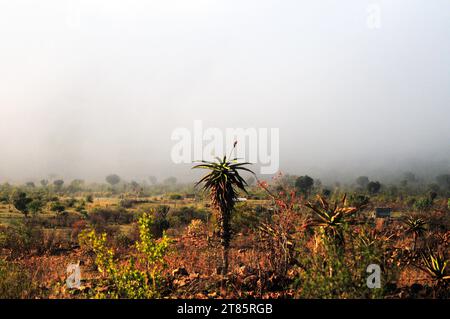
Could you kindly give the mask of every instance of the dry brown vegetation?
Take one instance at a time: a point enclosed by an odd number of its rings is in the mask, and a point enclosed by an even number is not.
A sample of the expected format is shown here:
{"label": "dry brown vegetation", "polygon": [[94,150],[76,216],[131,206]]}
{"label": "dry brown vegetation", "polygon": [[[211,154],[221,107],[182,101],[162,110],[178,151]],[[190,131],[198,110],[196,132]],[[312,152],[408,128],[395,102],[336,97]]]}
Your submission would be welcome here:
{"label": "dry brown vegetation", "polygon": [[[39,212],[25,216],[8,200],[17,187],[3,184],[0,223],[0,298],[449,298],[449,268],[445,263],[449,257],[450,221],[447,197],[441,194],[427,207],[412,200],[429,196],[425,191],[400,190],[394,195],[385,190],[369,195],[356,189],[335,188],[325,196],[320,188],[314,188],[306,195],[281,176],[269,182],[250,187],[247,201],[236,203],[231,218],[232,238],[230,243],[228,273],[222,273],[220,241],[214,212],[206,196],[189,186],[156,194],[134,193],[128,191],[83,189],[73,193],[46,188],[38,189],[21,188],[28,196],[42,200],[43,204]],[[79,264],[82,276],[81,288],[66,288],[66,267],[72,263]],[[379,264],[382,270],[382,286],[378,289],[369,289],[366,284],[368,264]],[[388,220],[372,217],[375,207],[392,207],[393,215]],[[111,262],[98,258],[102,252],[112,252]],[[144,231],[141,226],[143,213],[150,214]],[[96,236],[82,242],[79,238],[89,232]],[[52,211],[58,202],[64,207],[62,211]],[[122,281],[114,279],[118,273],[129,278]],[[106,233],[105,242],[101,244],[99,237]],[[368,196],[368,202],[356,195]],[[139,286],[140,279],[146,283]],[[164,248],[165,239],[169,247]],[[144,233],[151,237],[143,238]]]}

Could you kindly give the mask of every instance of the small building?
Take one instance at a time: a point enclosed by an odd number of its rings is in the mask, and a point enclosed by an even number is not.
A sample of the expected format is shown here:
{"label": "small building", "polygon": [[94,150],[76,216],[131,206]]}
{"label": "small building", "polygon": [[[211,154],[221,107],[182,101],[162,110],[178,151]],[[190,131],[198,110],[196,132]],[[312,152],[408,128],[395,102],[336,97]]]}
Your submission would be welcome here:
{"label": "small building", "polygon": [[389,218],[391,217],[392,209],[390,208],[376,208],[375,211],[375,218]]}

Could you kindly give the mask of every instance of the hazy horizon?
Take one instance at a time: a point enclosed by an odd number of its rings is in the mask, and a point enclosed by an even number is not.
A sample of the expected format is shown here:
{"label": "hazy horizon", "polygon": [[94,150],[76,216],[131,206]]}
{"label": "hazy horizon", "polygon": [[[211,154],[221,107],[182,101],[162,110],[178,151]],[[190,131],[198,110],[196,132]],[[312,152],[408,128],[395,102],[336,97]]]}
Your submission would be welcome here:
{"label": "hazy horizon", "polygon": [[[171,163],[172,131],[180,126],[192,129],[194,120],[203,120],[205,127],[230,128],[280,128],[280,171],[292,174],[306,174],[326,180],[351,179],[360,174],[383,180],[410,171],[429,177],[441,173],[450,173],[450,1],[421,1],[317,1],[306,3],[295,1],[208,1],[204,0],[130,1],[4,1],[0,1],[0,182],[38,180],[53,173],[67,179],[81,178],[90,181],[103,181],[106,174],[115,173],[128,180],[142,180],[153,174],[160,179],[171,176],[187,182],[196,176],[188,164]],[[374,4],[380,8],[380,28],[368,28],[368,6]]]}

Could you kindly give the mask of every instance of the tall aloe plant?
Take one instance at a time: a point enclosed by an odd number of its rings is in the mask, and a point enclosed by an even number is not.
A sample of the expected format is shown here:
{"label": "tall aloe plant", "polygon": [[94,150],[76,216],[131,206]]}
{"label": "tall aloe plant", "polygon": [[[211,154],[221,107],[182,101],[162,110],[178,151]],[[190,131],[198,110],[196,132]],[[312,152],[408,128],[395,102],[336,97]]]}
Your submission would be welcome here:
{"label": "tall aloe plant", "polygon": [[[225,156],[222,158],[217,157],[215,162],[205,161],[199,161],[201,162],[192,169],[205,169],[211,171],[201,179],[196,185],[203,184],[203,190],[209,192],[209,196],[213,207],[217,213],[217,220],[219,228],[219,234],[223,251],[222,252],[222,266],[221,271],[224,276],[228,271],[228,256],[231,237],[231,231],[230,220],[238,195],[239,190],[243,191],[247,194],[246,188],[247,184],[240,174],[240,171],[245,171],[254,175],[254,172],[244,166],[251,164],[247,162],[239,163],[237,158],[229,159]],[[235,143],[233,149],[237,145]]]}

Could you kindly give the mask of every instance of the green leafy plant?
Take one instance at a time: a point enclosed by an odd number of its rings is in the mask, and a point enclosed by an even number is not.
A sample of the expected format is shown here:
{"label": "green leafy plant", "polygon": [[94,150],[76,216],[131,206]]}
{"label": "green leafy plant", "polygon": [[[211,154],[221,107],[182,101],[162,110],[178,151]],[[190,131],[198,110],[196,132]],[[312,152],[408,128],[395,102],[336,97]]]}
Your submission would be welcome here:
{"label": "green leafy plant", "polygon": [[[247,184],[243,177],[240,175],[240,171],[245,171],[254,174],[254,172],[244,166],[251,164],[246,162],[238,163],[236,158],[230,160],[225,156],[222,158],[217,158],[217,162],[201,161],[201,164],[194,166],[193,169],[205,169],[211,171],[195,185],[203,184],[203,190],[208,191],[213,206],[218,214],[217,219],[219,226],[219,233],[223,250],[222,257],[222,274],[226,275],[228,271],[228,253],[231,237],[231,230],[230,223],[231,215],[237,199],[239,190],[246,192],[246,188]],[[235,141],[233,149],[236,145]]]}
{"label": "green leafy plant", "polygon": [[53,202],[50,206],[50,210],[54,212],[58,215],[59,215],[63,212],[64,212],[66,208],[62,203],[58,202]]}
{"label": "green leafy plant", "polygon": [[156,288],[157,283],[160,279],[160,274],[159,270],[164,261],[164,257],[169,247],[170,242],[168,237],[164,233],[160,241],[154,240],[152,233],[153,218],[150,214],[144,213],[138,220],[139,231],[140,237],[140,241],[136,243],[137,250],[143,254],[145,261],[146,267],[149,271],[153,286],[153,290],[156,291],[157,287]]}
{"label": "green leafy plant", "polygon": [[294,287],[298,298],[323,298],[327,299],[381,298],[384,293],[384,289],[369,289],[366,282],[367,274],[366,270],[368,265],[375,261],[379,260],[379,253],[372,244],[368,246],[362,245],[353,252],[357,253],[357,258],[345,254],[343,249],[337,246],[332,238],[327,237],[321,242],[319,252],[308,254],[299,254],[299,262],[301,269],[298,276],[294,282]]}
{"label": "green leafy plant", "polygon": [[433,203],[433,200],[430,198],[421,198],[414,202],[413,207],[415,210],[423,212],[428,210],[432,207]]}
{"label": "green leafy plant", "polygon": [[373,195],[378,193],[380,191],[381,187],[381,186],[380,182],[376,181],[377,182],[372,181],[368,183],[366,187],[369,192],[369,193]]}
{"label": "green leafy plant", "polygon": [[28,216],[29,210],[29,205],[32,201],[32,198],[28,197],[26,193],[21,191],[16,191],[12,194],[11,198],[11,202],[17,210],[21,212],[26,217]]}
{"label": "green leafy plant", "polygon": [[348,198],[348,204],[353,207],[365,207],[369,204],[370,198],[364,195],[360,194],[351,194]]}
{"label": "green leafy plant", "polygon": [[31,211],[34,216],[35,216],[40,212],[42,211],[43,205],[44,205],[42,201],[38,199],[36,199],[32,201],[28,204],[28,210]]}
{"label": "green leafy plant", "polygon": [[303,176],[301,176],[297,178],[295,182],[295,186],[303,195],[307,197],[311,190],[314,184],[314,182],[313,178],[312,178],[307,175]]}
{"label": "green leafy plant", "polygon": [[144,265],[143,271],[136,265],[136,258],[132,257],[129,261],[124,264],[120,264],[116,258],[113,249],[107,247],[107,235],[104,233],[98,236],[94,230],[82,232],[79,238],[82,245],[87,247],[95,253],[96,257],[95,261],[99,272],[103,274],[109,282],[110,288],[106,294],[97,294],[96,297],[101,298],[107,297],[114,298],[120,298],[139,299],[159,297],[160,293],[159,285],[162,278],[161,271],[164,266],[164,257],[168,250],[170,242],[169,238],[164,234],[162,238],[158,241],[153,238],[151,231],[153,220],[150,214],[144,213],[138,221],[140,240],[136,245],[137,251],[137,262]]}

